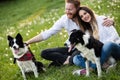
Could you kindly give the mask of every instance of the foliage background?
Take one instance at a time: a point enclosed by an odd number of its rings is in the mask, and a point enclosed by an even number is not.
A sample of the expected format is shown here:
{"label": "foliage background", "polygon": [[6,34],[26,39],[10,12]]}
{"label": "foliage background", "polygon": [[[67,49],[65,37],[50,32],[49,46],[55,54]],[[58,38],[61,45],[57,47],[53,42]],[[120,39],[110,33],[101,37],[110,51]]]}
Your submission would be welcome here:
{"label": "foliage background", "polygon": [[[0,0],[0,46],[0,80],[21,80],[23,79],[21,75],[20,71],[17,65],[15,64],[13,64],[13,57],[12,53],[9,48],[8,45],[7,39],[7,35],[15,36],[18,32],[23,36],[24,40],[25,41],[36,35],[45,30],[50,28],[58,18],[60,18],[64,13],[64,0]],[[96,80],[98,79],[95,73],[92,73],[90,77],[89,78],[82,76],[73,76],[72,73],[73,70],[79,69],[79,67],[72,65],[74,66],[71,66],[67,65],[62,67],[56,68],[57,67],[47,68],[47,67],[50,62],[42,58],[41,59],[40,53],[43,49],[55,47],[59,47],[63,46],[64,42],[67,38],[68,37],[65,30],[64,29],[59,33],[57,34],[45,41],[43,41],[39,43],[31,44],[30,46],[32,51],[37,59],[45,64],[47,71],[44,73],[42,73],[40,74],[38,79],[35,79],[34,76],[28,77],[29,80],[75,80]],[[115,23],[115,27],[119,34],[120,34],[120,1],[118,0],[81,0],[81,4],[89,7],[94,10],[96,14],[100,15],[104,15],[108,17],[114,18]],[[109,74],[105,74],[103,71],[103,77],[99,80],[119,80],[120,78],[120,67],[118,64],[117,69],[116,69],[110,73]]]}

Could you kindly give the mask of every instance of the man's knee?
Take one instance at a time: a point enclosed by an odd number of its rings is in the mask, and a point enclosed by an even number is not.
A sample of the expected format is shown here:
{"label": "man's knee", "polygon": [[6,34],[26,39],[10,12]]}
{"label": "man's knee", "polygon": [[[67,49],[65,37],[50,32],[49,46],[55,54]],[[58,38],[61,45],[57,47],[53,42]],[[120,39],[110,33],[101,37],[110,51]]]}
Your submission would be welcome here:
{"label": "man's knee", "polygon": [[45,58],[47,56],[47,52],[48,51],[44,50],[40,52],[42,53],[40,54],[42,58]]}

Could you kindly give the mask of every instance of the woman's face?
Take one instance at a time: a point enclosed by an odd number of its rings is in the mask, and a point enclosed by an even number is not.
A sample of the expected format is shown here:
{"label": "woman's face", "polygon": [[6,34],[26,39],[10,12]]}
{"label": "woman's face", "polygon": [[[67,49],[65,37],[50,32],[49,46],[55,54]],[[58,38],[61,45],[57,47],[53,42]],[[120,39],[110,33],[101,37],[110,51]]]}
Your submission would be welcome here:
{"label": "woman's face", "polygon": [[87,12],[84,10],[80,10],[79,13],[80,18],[85,22],[90,22],[91,20],[91,15]]}
{"label": "woman's face", "polygon": [[68,18],[71,19],[76,15],[77,10],[75,6],[73,5],[75,4],[70,3],[66,3],[65,8],[65,13],[66,13]]}

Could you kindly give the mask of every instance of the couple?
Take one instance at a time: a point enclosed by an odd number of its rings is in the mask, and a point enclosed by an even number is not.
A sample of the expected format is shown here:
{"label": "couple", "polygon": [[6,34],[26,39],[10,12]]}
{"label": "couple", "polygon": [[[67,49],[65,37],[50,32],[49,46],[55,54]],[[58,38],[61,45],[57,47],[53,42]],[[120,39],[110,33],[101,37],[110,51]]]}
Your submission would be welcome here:
{"label": "couple", "polygon": [[[78,0],[65,0],[65,12],[66,14],[62,16],[59,20],[57,20],[51,28],[37,35],[26,42],[27,44],[31,44],[33,43],[42,41],[47,39],[61,30],[63,29],[61,28],[67,29],[65,30],[69,33],[67,34],[70,35],[71,31],[75,29],[79,30],[80,28],[82,31],[82,27],[79,22],[78,17],[82,19],[83,18],[85,18],[81,16],[77,16],[77,12],[80,7],[80,1]],[[43,50],[41,53],[41,57],[47,60],[53,61],[52,62],[49,66],[55,65],[53,66],[59,66],[67,64],[73,64],[73,58],[75,58],[74,56],[80,53],[77,49],[75,49],[69,53],[68,50],[69,46],[69,42],[67,40],[66,42],[67,48],[66,46],[64,47],[54,48]],[[112,50],[112,47],[117,45],[113,43],[108,43],[110,44],[106,44],[103,49],[104,54],[103,55],[103,62],[101,63],[104,63],[106,58],[112,53],[117,57],[118,55],[115,53],[111,51],[108,53],[107,50],[110,49]],[[102,18],[102,22],[103,21],[100,25],[103,25],[100,27],[106,26],[110,26],[114,24],[112,23],[114,23],[112,19],[104,18]],[[92,26],[94,29],[92,33],[92,34],[96,34],[98,30],[97,30],[96,25],[97,27],[96,23],[98,22],[94,22],[93,21]],[[107,46],[108,48],[105,47]],[[95,19],[97,18],[93,18]],[[95,21],[97,20],[93,20]],[[88,21],[87,23],[89,23]],[[94,31],[95,29],[96,31]],[[86,21],[86,18],[85,19]]]}

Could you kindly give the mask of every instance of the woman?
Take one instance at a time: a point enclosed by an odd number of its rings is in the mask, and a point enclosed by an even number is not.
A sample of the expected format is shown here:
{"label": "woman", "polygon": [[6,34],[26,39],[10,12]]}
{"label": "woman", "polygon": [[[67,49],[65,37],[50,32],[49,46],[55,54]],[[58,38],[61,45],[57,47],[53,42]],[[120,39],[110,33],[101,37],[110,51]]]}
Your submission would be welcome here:
{"label": "woman", "polygon": [[[93,37],[99,40],[104,43],[104,45],[102,49],[101,61],[101,65],[104,65],[102,64],[106,62],[104,61],[107,61],[109,57],[110,56],[114,57],[116,60],[120,59],[120,45],[115,43],[117,43],[117,40],[119,40],[119,37],[117,32],[113,26],[107,27],[103,26],[102,24],[104,20],[105,16],[95,16],[92,10],[87,7],[80,7],[78,10],[78,19],[80,27],[80,28],[83,32],[87,30],[89,31],[92,36],[93,34]],[[73,60],[74,64],[76,64],[78,66],[85,67],[85,63],[84,60],[81,55],[78,55],[74,56]],[[90,67],[93,69],[97,68],[96,67],[96,65],[92,63],[90,63]],[[81,71],[81,75],[83,73],[84,75],[85,71],[83,68],[83,70],[79,70],[75,72]]]}
{"label": "woman", "polygon": [[[79,8],[80,4],[80,0],[65,0],[65,12],[66,14],[62,16],[59,20],[57,20],[53,26],[49,29],[48,30],[43,32],[36,36],[26,42],[28,44],[29,44],[42,41],[47,39],[61,30],[63,29],[61,28],[65,28],[68,33],[69,36],[71,32],[71,31],[75,29],[78,29],[76,30],[80,29],[79,25],[78,24],[76,13],[78,8]],[[72,65],[72,61],[74,60],[72,60],[74,55],[78,53],[79,53],[76,49],[74,50],[70,53],[68,53],[68,46],[66,47],[53,48],[49,49],[43,50],[41,54],[42,58],[52,61],[53,62],[49,65],[52,66],[50,65],[58,66],[71,63]],[[113,20],[109,19],[108,19],[106,20],[105,20],[104,24],[109,26],[110,25],[114,24],[113,23]],[[112,23],[107,23],[110,22]]]}

